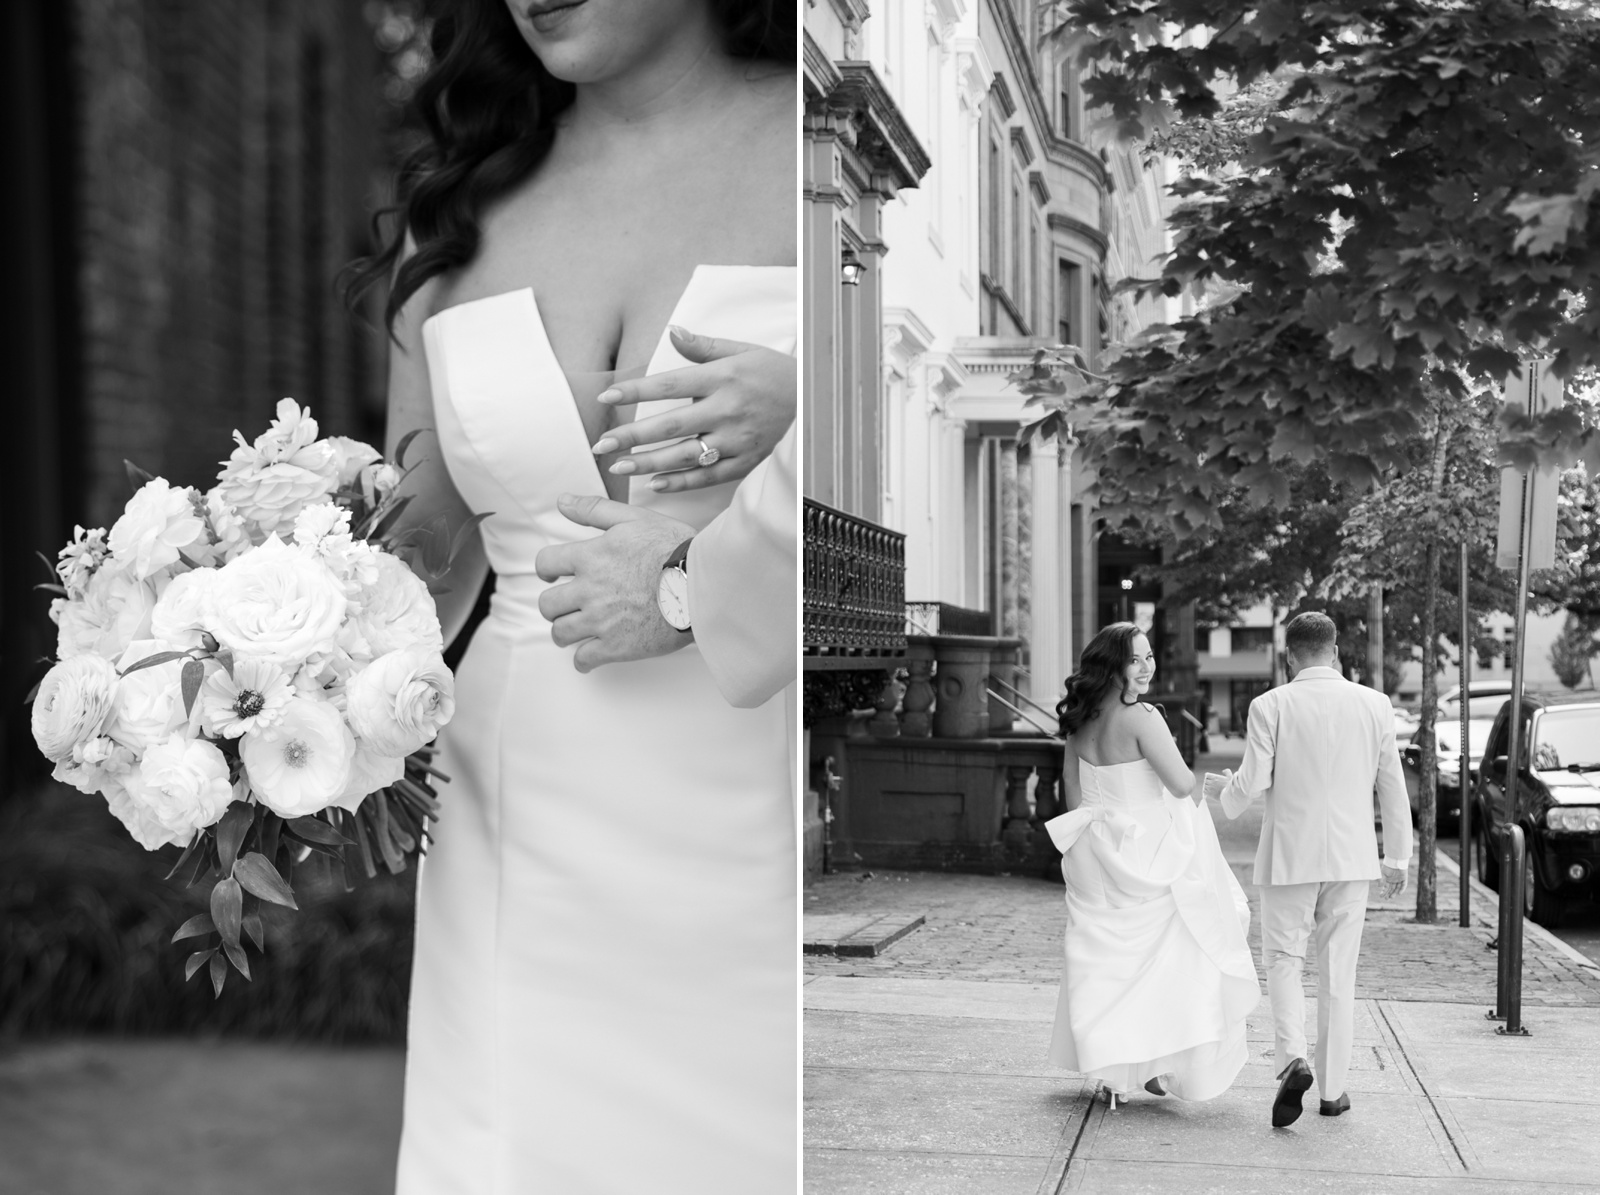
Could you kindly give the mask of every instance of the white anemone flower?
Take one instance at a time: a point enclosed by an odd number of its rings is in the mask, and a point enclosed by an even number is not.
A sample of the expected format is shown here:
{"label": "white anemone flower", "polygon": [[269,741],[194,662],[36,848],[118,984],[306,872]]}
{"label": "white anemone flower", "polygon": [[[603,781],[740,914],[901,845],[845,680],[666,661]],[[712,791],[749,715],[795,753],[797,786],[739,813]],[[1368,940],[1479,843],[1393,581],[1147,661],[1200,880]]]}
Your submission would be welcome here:
{"label": "white anemone flower", "polygon": [[282,817],[291,818],[319,812],[344,793],[356,750],[355,741],[338,710],[326,700],[296,695],[287,703],[277,724],[270,729],[249,731],[240,738],[240,754],[248,774],[251,788],[261,802]]}
{"label": "white anemone flower", "polygon": [[295,693],[290,677],[276,664],[245,658],[235,659],[231,677],[226,670],[219,669],[207,680],[201,695],[203,722],[212,734],[236,739],[249,731],[270,729],[280,720],[283,710]]}

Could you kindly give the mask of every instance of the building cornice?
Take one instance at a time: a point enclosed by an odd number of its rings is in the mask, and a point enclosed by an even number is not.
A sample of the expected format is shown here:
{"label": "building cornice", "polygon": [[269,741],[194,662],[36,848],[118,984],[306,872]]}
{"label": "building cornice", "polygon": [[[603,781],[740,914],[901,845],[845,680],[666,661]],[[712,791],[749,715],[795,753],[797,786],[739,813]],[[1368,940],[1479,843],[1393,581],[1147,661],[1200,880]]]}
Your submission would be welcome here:
{"label": "building cornice", "polygon": [[1005,77],[1001,72],[993,72],[988,94],[994,99],[998,110],[998,119],[1007,122],[1016,111],[1016,105]]}
{"label": "building cornice", "polygon": [[915,188],[931,166],[931,160],[871,64],[865,61],[853,60],[834,63],[838,78],[831,88],[808,102],[808,108],[820,109],[837,118],[847,119],[854,132],[852,148],[871,172],[891,189]]}
{"label": "building cornice", "polygon": [[1040,170],[1031,170],[1028,175],[1028,180],[1030,188],[1038,205],[1042,207],[1047,206],[1051,200],[1051,193]]}
{"label": "building cornice", "polygon": [[1005,286],[987,273],[983,273],[980,278],[983,289],[999,301],[1013,321],[1018,327],[1031,332],[1031,322],[1026,318]]}
{"label": "building cornice", "polygon": [[988,92],[995,74],[986,50],[980,39],[973,37],[957,38],[955,44],[960,82],[969,107],[976,110]]}
{"label": "building cornice", "polygon": [[1098,228],[1070,215],[1057,211],[1048,213],[1047,222],[1052,231],[1062,231],[1074,234],[1087,240],[1097,247],[1099,257],[1103,261],[1109,249],[1109,238]]}
{"label": "building cornice", "polygon": [[1022,125],[1014,125],[1009,128],[1009,137],[1014,152],[1023,167],[1030,166],[1035,156],[1029,141],[1026,128]]}
{"label": "building cornice", "polygon": [[802,57],[805,101],[808,105],[823,98],[837,86],[841,77],[833,62],[807,29],[803,36]]}

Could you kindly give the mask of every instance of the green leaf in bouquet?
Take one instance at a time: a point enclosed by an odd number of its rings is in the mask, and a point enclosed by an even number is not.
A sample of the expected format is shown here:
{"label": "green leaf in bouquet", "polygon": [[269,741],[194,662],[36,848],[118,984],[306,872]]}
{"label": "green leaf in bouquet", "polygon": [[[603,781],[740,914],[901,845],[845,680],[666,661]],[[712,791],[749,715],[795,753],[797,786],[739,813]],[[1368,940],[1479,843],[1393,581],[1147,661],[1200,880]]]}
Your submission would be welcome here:
{"label": "green leaf in bouquet", "polygon": [[156,477],[129,461],[125,459],[124,464],[128,480],[132,491],[137,492]]}
{"label": "green leaf in bouquet", "polygon": [[244,915],[242,919],[242,928],[259,951],[264,951],[264,928],[259,912],[253,911]]}
{"label": "green leaf in bouquet", "polygon": [[191,570],[199,569],[201,565],[181,551],[178,551],[178,557],[179,561]]}
{"label": "green leaf in bouquet", "polygon": [[227,971],[227,966],[223,956],[213,951],[210,958],[209,969],[214,988],[214,996],[219,998],[225,982]]}
{"label": "green leaf in bouquet", "polygon": [[266,858],[258,853],[251,851],[234,863],[233,872],[237,884],[260,899],[294,909],[298,908],[290,886]]}
{"label": "green leaf in bouquet", "polygon": [[174,934],[171,941],[175,943],[187,938],[205,935],[215,931],[216,927],[211,917],[206,914],[197,914],[184,922]]}
{"label": "green leaf in bouquet", "polygon": [[39,681],[35,682],[23,700],[23,705],[31,705],[37,697],[42,685],[42,677]]}
{"label": "green leaf in bouquet", "polygon": [[448,568],[450,556],[450,530],[447,516],[440,514],[429,520],[425,525],[428,535],[421,543],[421,563],[431,577],[442,577]]}
{"label": "green leaf in bouquet", "polygon": [[228,959],[243,976],[247,980],[251,979],[247,956],[241,945],[224,942],[223,949]]}
{"label": "green leaf in bouquet", "polygon": [[470,535],[483,521],[491,517],[495,512],[490,511],[473,514],[458,528],[452,541],[445,567],[446,572],[451,567],[465,546]]}
{"label": "green leaf in bouquet", "polygon": [[264,808],[260,824],[260,853],[270,862],[276,860],[281,832],[284,822],[280,816]]}
{"label": "green leaf in bouquet", "polygon": [[56,562],[53,561],[40,550],[35,549],[35,554],[41,561],[44,565],[49,576],[54,577],[58,576]]}
{"label": "green leaf in bouquet", "polygon": [[194,975],[196,971],[210,959],[217,954],[217,948],[213,947],[206,950],[194,952],[188,958],[185,965],[185,982],[189,981]]}
{"label": "green leaf in bouquet", "polygon": [[397,468],[404,469],[405,465],[405,455],[410,445],[425,429],[421,428],[415,428],[403,436],[396,446],[393,462]]}
{"label": "green leaf in bouquet", "polygon": [[200,660],[191,658],[183,667],[181,673],[181,689],[186,717],[191,716],[194,703],[198,695],[204,676],[204,667]]}
{"label": "green leaf in bouquet", "polygon": [[375,513],[375,523],[367,539],[379,539],[392,529],[402,512],[411,504],[416,495],[408,495],[392,500]]}
{"label": "green leaf in bouquet", "polygon": [[221,649],[214,652],[214,657],[231,679],[233,678],[234,659],[232,651],[225,649]]}
{"label": "green leaf in bouquet", "polygon": [[68,592],[64,586],[57,583],[37,583],[32,588],[36,590],[41,590],[53,593],[63,597],[68,597]]}
{"label": "green leaf in bouquet", "polygon": [[309,845],[323,845],[335,847],[350,845],[350,841],[327,823],[313,816],[308,815],[288,820],[285,824],[287,829],[297,838]]}
{"label": "green leaf in bouquet", "polygon": [[362,809],[371,809],[376,831],[374,836],[385,865],[392,875],[404,871],[406,865],[404,857],[394,841],[389,816],[388,802],[381,791],[377,800],[363,803]]}
{"label": "green leaf in bouquet", "polygon": [[165,651],[144,658],[131,665],[119,674],[124,677],[134,672],[183,658],[189,654],[185,651]]}
{"label": "green leaf in bouquet", "polygon": [[373,854],[371,841],[364,818],[358,807],[358,811],[353,817],[357,838],[357,842],[365,873],[368,879],[374,879],[378,873]]}
{"label": "green leaf in bouquet", "polygon": [[176,877],[185,866],[190,863],[206,838],[206,833],[203,829],[196,832],[194,839],[186,846],[171,870],[164,878],[169,881]]}
{"label": "green leaf in bouquet", "polygon": [[233,801],[216,826],[217,845],[219,864],[223,873],[227,874],[232,871],[235,859],[255,816],[255,808],[243,801]]}
{"label": "green leaf in bouquet", "polygon": [[242,916],[242,892],[240,882],[232,877],[225,877],[213,888],[210,900],[211,916],[224,944],[238,947]]}

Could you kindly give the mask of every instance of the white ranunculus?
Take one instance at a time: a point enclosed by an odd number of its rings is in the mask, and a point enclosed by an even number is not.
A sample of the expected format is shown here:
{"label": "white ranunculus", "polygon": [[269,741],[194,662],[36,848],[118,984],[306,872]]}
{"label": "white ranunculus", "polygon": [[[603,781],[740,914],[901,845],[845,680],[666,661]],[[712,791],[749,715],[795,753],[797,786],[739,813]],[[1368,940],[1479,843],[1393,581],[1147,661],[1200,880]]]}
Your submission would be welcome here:
{"label": "white ranunculus", "polygon": [[266,543],[216,570],[216,579],[206,592],[206,630],[236,654],[296,669],[309,657],[333,650],[347,606],[343,585],[324,564],[272,537]]}
{"label": "white ranunculus", "polygon": [[437,650],[403,649],[378,657],[347,684],[347,718],[363,744],[380,754],[404,757],[428,743],[454,714],[453,677]]}
{"label": "white ranunculus", "polygon": [[50,613],[58,625],[57,657],[65,660],[88,652],[113,660],[132,642],[150,636],[151,615],[157,599],[156,585],[137,579],[127,570],[107,562],[90,577],[81,600],[58,600],[52,603]]}
{"label": "white ranunculus", "polygon": [[404,775],[405,760],[403,756],[389,756],[376,753],[358,741],[345,790],[331,803],[354,814],[366,796],[394,783]]}
{"label": "white ranunculus", "polygon": [[151,636],[188,648],[200,646],[202,633],[205,629],[205,595],[218,577],[215,569],[201,568],[177,575],[171,580],[151,610]]}
{"label": "white ranunculus", "polygon": [[199,542],[202,547],[207,543],[204,520],[197,515],[195,504],[198,497],[193,490],[174,488],[163,478],[154,478],[140,488],[127,503],[123,514],[111,527],[108,540],[114,560],[128,569],[135,578],[142,581],[177,562],[181,551]]}
{"label": "white ranunculus", "polygon": [[124,673],[117,685],[110,715],[104,726],[104,735],[141,755],[152,745],[166,740],[190,721],[184,709],[181,690],[181,673],[185,660],[177,659],[131,672],[127,671],[133,664],[160,653],[182,649],[162,640],[138,640],[129,645],[117,661],[118,670]]}
{"label": "white ranunculus", "polygon": [[100,736],[74,748],[71,759],[58,761],[52,773],[53,779],[70,785],[87,794],[105,791],[138,765],[138,760],[132,751],[108,738]]}
{"label": "white ranunculus", "polygon": [[147,748],[136,774],[123,778],[122,786],[129,799],[169,834],[167,841],[183,844],[192,840],[196,831],[215,823],[227,809],[233,797],[227,760],[215,745],[205,740],[176,736]]}
{"label": "white ranunculus", "polygon": [[358,659],[372,659],[397,650],[413,648],[442,651],[442,637],[434,601],[424,584],[403,561],[384,551],[374,556],[376,576],[370,583],[361,585],[357,593],[348,633],[342,644]]}
{"label": "white ranunculus", "polygon": [[254,526],[258,537],[280,531],[287,533],[302,507],[330,496],[338,486],[339,466],[336,452],[328,443],[316,441],[317,424],[291,400],[286,398],[277,405],[278,419],[250,446],[236,430],[237,447],[218,476],[218,484],[213,491],[219,504],[232,508],[238,516]]}
{"label": "white ranunculus", "polygon": [[240,754],[248,774],[251,788],[261,802],[284,818],[291,818],[319,812],[340,797],[346,788],[356,748],[353,737],[338,710],[326,701],[299,695],[287,703],[278,722],[270,729],[249,731],[240,738]]}
{"label": "white ranunculus", "polygon": [[32,733],[42,753],[56,763],[71,759],[76,749],[98,736],[112,707],[118,682],[116,670],[108,660],[92,654],[86,654],[55,663],[41,682],[31,710]]}

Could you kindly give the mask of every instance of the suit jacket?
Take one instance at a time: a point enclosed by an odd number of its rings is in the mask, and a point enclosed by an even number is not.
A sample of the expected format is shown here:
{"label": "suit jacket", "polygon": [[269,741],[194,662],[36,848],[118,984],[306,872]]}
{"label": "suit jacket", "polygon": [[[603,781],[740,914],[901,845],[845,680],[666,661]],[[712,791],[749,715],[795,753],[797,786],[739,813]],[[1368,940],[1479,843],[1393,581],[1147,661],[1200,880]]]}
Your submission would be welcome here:
{"label": "suit jacket", "polygon": [[1259,794],[1266,798],[1265,815],[1252,878],[1257,885],[1372,879],[1381,877],[1372,810],[1376,788],[1384,833],[1385,861],[1396,867],[1409,861],[1413,843],[1409,806],[1394,731],[1393,708],[1384,693],[1350,682],[1331,666],[1303,668],[1291,682],[1260,695],[1250,705],[1245,756],[1221,798],[1225,815],[1236,819]]}
{"label": "suit jacket", "polygon": [[688,560],[689,607],[697,645],[718,687],[730,704],[742,708],[759,706],[796,681],[797,669],[797,562],[799,507],[795,428],[793,424],[773,452],[739,484],[730,506],[692,539]]}

